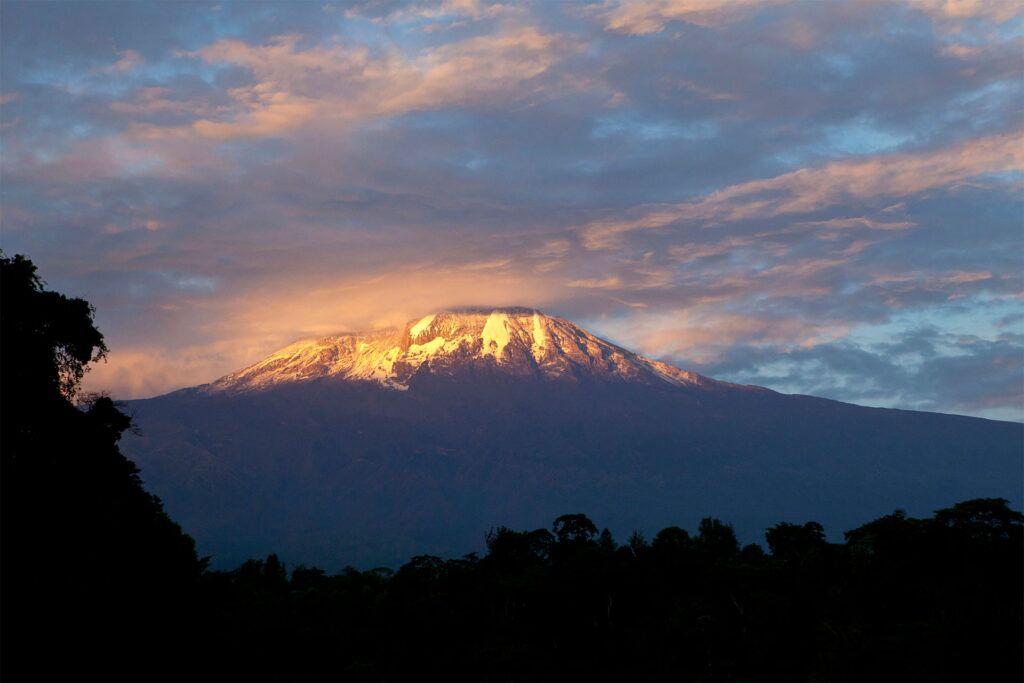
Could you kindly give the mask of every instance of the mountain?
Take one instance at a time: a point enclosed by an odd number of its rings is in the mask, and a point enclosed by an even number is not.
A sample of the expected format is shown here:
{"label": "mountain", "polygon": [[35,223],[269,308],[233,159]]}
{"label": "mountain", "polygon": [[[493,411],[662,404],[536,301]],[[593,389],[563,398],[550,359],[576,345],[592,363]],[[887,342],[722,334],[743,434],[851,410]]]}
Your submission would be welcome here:
{"label": "mountain", "polygon": [[918,515],[971,497],[1005,497],[1020,507],[1024,469],[1024,425],[959,416],[865,407],[718,381],[640,356],[592,335],[571,322],[527,308],[448,310],[413,320],[401,328],[299,341],[244,369],[205,385],[129,403],[141,433],[125,439],[124,450],[140,465],[145,482],[217,566],[233,566],[248,558],[277,552],[287,561],[325,567],[394,565],[420,553],[454,556],[481,549],[486,529],[499,525],[535,529],[566,512],[584,512],[622,539],[635,528],[649,534],[671,524],[693,527],[703,515],[732,521],[743,541],[759,541],[765,528],[780,521],[820,521],[833,536],[901,506]]}

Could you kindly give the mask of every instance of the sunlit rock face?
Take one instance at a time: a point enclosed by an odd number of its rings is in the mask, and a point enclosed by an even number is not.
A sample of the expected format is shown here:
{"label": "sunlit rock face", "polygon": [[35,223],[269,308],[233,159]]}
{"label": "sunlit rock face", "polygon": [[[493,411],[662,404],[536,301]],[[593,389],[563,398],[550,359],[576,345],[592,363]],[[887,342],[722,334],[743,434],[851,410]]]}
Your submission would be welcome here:
{"label": "sunlit rock face", "polygon": [[548,525],[559,514],[583,512],[624,540],[634,528],[650,535],[669,524],[693,528],[704,515],[732,522],[743,542],[762,541],[764,529],[778,522],[819,521],[836,540],[844,531],[900,508],[915,516],[973,497],[1006,497],[1019,507],[1022,497],[1024,425],[940,414],[870,408],[717,381],[644,358],[600,339],[568,321],[527,309],[487,309],[424,314],[398,329],[301,341],[214,383],[128,404],[140,432],[124,438],[124,451],[141,466],[143,481],[220,569],[274,552],[290,563],[314,564],[333,571],[345,566],[395,566],[420,553],[452,557],[482,550],[485,531],[500,525],[530,529]]}
{"label": "sunlit rock face", "polygon": [[227,375],[208,386],[207,391],[232,393],[258,390],[287,383],[327,377],[372,381],[390,389],[405,390],[418,374],[452,375],[495,372],[512,376],[573,380],[583,377],[674,384],[706,384],[712,380],[660,362],[653,361],[604,341],[569,321],[524,308],[460,310],[434,313],[409,321],[403,328],[341,335],[299,341],[238,372]]}

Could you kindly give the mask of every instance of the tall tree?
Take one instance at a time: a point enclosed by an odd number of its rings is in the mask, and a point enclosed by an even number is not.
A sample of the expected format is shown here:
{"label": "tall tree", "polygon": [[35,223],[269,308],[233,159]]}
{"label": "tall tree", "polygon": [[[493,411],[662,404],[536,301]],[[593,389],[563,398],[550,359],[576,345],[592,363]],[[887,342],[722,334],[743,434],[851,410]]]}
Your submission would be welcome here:
{"label": "tall tree", "polygon": [[117,443],[132,421],[107,396],[79,397],[80,382],[89,364],[107,353],[103,337],[93,322],[93,309],[86,301],[46,290],[31,261],[20,255],[10,258],[0,254],[0,485],[3,625],[3,673],[5,678],[127,678],[153,674],[140,668],[154,655],[173,647],[174,630],[187,607],[205,564],[197,558],[193,541],[165,514],[159,500],[144,490],[136,466],[121,454]]}

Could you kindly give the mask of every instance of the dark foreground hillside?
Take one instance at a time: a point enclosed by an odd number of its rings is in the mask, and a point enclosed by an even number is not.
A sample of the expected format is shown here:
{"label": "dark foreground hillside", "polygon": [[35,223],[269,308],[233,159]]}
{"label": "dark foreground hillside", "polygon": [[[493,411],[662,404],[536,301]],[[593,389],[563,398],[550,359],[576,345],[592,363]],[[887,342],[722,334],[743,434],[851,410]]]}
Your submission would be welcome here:
{"label": "dark foreground hillside", "polygon": [[100,397],[75,405],[83,367],[105,351],[87,302],[46,291],[29,260],[0,256],[0,409],[0,545],[0,679],[9,680],[1021,680],[1024,518],[1001,498],[972,499],[918,520],[896,512],[847,533],[843,544],[829,544],[817,522],[773,525],[765,534],[766,546],[740,546],[730,525],[706,517],[692,533],[668,526],[648,541],[636,534],[622,545],[582,514],[563,515],[547,530],[491,529],[484,554],[448,559],[416,556],[397,570],[345,571],[332,575],[311,567],[285,567],[276,556],[247,562],[231,572],[210,572],[196,553],[194,543],[142,486],[137,470],[117,446],[130,422],[111,400]]}

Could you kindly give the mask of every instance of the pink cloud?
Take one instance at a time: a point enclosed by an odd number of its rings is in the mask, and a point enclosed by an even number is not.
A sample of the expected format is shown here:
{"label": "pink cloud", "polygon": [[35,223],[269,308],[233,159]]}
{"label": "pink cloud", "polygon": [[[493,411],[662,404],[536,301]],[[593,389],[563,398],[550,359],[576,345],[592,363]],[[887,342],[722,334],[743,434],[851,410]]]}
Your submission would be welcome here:
{"label": "pink cloud", "polygon": [[679,222],[707,224],[812,212],[838,204],[842,201],[907,196],[931,189],[951,186],[983,174],[1024,170],[1024,135],[1016,131],[1009,134],[971,140],[955,147],[929,152],[891,154],[864,160],[834,162],[818,168],[807,168],[766,179],[737,184],[712,193],[696,201],[650,207],[636,207],[626,215],[590,222],[580,229],[581,242],[587,249],[608,249],[621,246],[629,233],[660,228]]}
{"label": "pink cloud", "polygon": [[[229,90],[235,109],[217,118],[200,118],[187,126],[163,127],[148,125],[136,127],[137,136],[148,139],[208,139],[223,140],[284,135],[310,126],[348,124],[380,117],[459,105],[495,106],[530,98],[543,92],[545,86],[531,81],[549,71],[564,55],[576,48],[573,39],[545,33],[531,26],[520,26],[435,47],[412,56],[393,50],[373,55],[366,47],[342,45],[300,47],[300,35],[282,35],[263,45],[254,45],[238,40],[221,40],[189,54],[212,64],[230,64],[250,69],[256,80],[254,84]],[[149,102],[116,104],[119,111],[146,111],[163,103],[154,97]]]}
{"label": "pink cloud", "polygon": [[893,221],[889,222],[877,221],[867,217],[861,216],[859,217],[837,218],[820,221],[812,221],[795,223],[793,227],[804,228],[823,228],[840,230],[854,228],[863,228],[871,230],[894,231],[905,230],[917,227],[917,223],[910,221]]}
{"label": "pink cloud", "polygon": [[623,283],[621,279],[613,276],[602,278],[589,278],[572,280],[567,283],[567,287],[591,289],[616,289],[621,287]]}
{"label": "pink cloud", "polygon": [[910,0],[910,5],[927,13],[941,21],[975,19],[981,19],[999,24],[1024,16],[1024,9],[1020,3],[1009,0]]}
{"label": "pink cloud", "polygon": [[169,97],[172,93],[168,87],[147,87],[138,91],[131,100],[116,100],[109,105],[112,110],[120,113],[132,115],[175,114],[190,114],[195,116],[210,115],[209,106],[201,101],[176,99]]}
{"label": "pink cloud", "polygon": [[641,35],[663,31],[669,21],[682,21],[703,26],[713,26],[743,19],[762,7],[781,4],[788,0],[619,0],[611,10],[604,13],[603,17],[606,30],[635,35]]}
{"label": "pink cloud", "polygon": [[639,310],[622,319],[600,322],[599,326],[609,335],[644,354],[656,358],[685,356],[689,361],[704,364],[713,362],[733,345],[775,345],[809,347],[843,338],[849,331],[849,326],[831,321],[815,322],[793,318],[768,320],[755,316],[721,311],[715,307],[702,305],[683,309],[653,313]]}
{"label": "pink cloud", "polygon": [[121,75],[133,71],[143,65],[145,61],[141,54],[137,51],[132,49],[129,49],[119,52],[120,57],[117,61],[103,69],[104,73]]}

